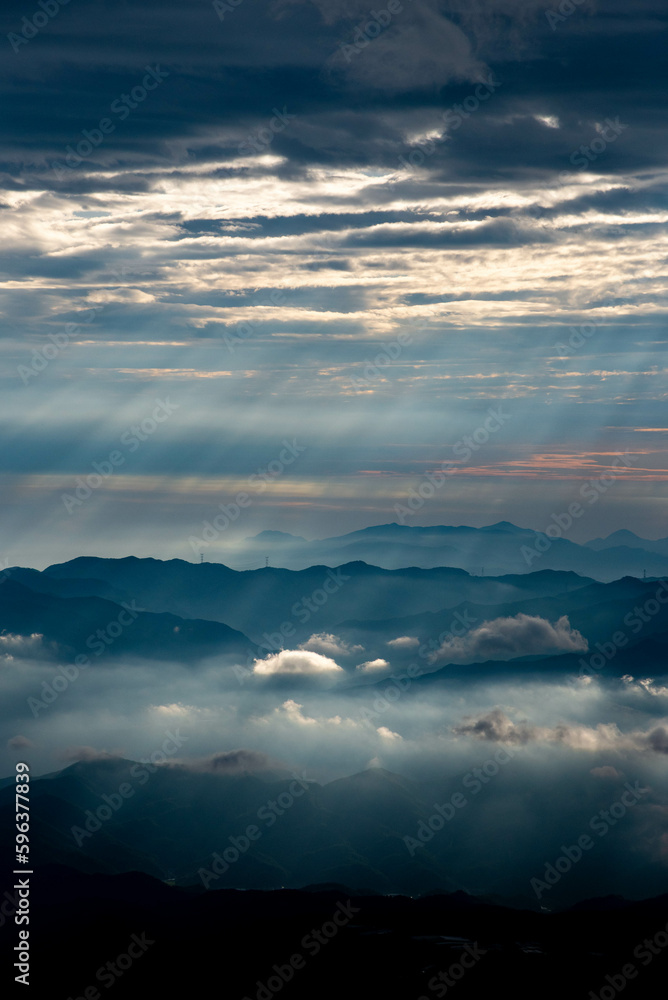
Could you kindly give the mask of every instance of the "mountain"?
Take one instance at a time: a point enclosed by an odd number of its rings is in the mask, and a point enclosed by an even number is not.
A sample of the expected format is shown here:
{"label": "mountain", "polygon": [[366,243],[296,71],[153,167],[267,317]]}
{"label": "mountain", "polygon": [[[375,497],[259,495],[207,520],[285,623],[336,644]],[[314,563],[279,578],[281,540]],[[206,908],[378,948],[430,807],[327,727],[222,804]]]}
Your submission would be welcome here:
{"label": "mountain", "polygon": [[[668,897],[659,896],[641,901],[590,899],[580,907],[557,913],[536,912],[461,891],[420,896],[382,896],[338,885],[268,891],[227,889],[207,892],[193,887],[174,887],[136,871],[121,875],[85,874],[63,865],[49,864],[40,870],[30,928],[30,944],[41,959],[31,969],[31,989],[38,997],[101,997],[111,985],[122,1000],[143,1000],[147,995],[209,997],[213,991],[242,1000],[268,1000],[279,994],[287,1000],[312,1000],[313,996],[365,1000],[371,997],[413,998],[442,996],[448,980],[461,1000],[492,996],[501,980],[511,983],[516,1000],[561,1000],[569,996],[597,996],[608,975],[618,978],[622,963],[630,959],[637,976],[627,981],[624,996],[631,998],[660,998],[665,990],[665,956],[654,943],[668,918]],[[0,929],[1,955],[8,969],[15,960],[16,927],[10,921]],[[635,955],[634,948],[646,938],[657,951]]]}
{"label": "mountain", "polygon": [[274,530],[264,530],[254,537],[254,541],[261,544],[280,545],[289,545],[308,544],[306,539],[300,536],[296,536],[285,532]]}
{"label": "mountain", "polygon": [[85,578],[57,579],[34,569],[21,567],[14,567],[7,571],[7,580],[21,584],[33,591],[59,597],[99,597],[120,604],[126,595],[111,586],[103,580],[89,580]]}
{"label": "mountain", "polygon": [[[427,655],[434,649],[434,640],[462,632],[462,621],[472,630],[492,620],[524,614],[554,622],[566,614],[572,628],[580,632],[589,642],[589,652],[572,657],[558,657],[563,662],[559,670],[568,671],[568,663],[575,662],[577,674],[581,655],[587,659],[597,651],[596,643],[609,643],[613,634],[621,635],[626,652],[623,657],[615,656],[602,672],[620,676],[619,672],[637,674],[640,669],[654,676],[666,673],[666,664],[648,638],[656,635],[662,649],[660,636],[668,634],[668,603],[660,605],[655,599],[657,583],[629,577],[608,584],[583,581],[584,585],[561,593],[535,597],[530,596],[531,590],[538,589],[537,574],[517,578],[517,584],[524,580],[530,588],[528,596],[523,599],[495,604],[483,604],[465,599],[458,607],[389,619],[366,620],[359,618],[342,621],[337,627],[337,633],[349,646],[363,645],[367,659],[391,656],[393,665],[405,666],[415,659],[428,669]],[[412,637],[418,641],[405,649],[387,645],[399,636]],[[644,614],[643,609],[648,602],[653,614]],[[648,659],[639,656],[641,642]],[[646,619],[642,621],[637,612],[638,607]],[[559,578],[567,581],[566,574]]]}
{"label": "mountain", "polygon": [[[0,629],[17,636],[43,635],[42,658],[66,658],[113,650],[114,657],[133,656],[189,662],[216,655],[233,655],[240,660],[283,648],[295,648],[315,633],[336,633],[352,649],[362,647],[364,660],[390,659],[394,667],[403,667],[419,657],[427,667],[429,653],[451,633],[473,632],[485,622],[528,614],[554,623],[565,615],[588,642],[590,656],[615,633],[623,633],[629,650],[642,640],[668,632],[668,604],[656,602],[657,582],[628,577],[605,584],[573,573],[542,569],[530,574],[478,577],[453,568],[387,570],[362,563],[347,564],[333,570],[320,565],[299,571],[271,568],[238,572],[220,564],[128,558],[111,560],[86,557],[47,568],[44,572],[13,570],[0,591]],[[660,646],[646,645],[651,660],[626,672],[664,673],[656,655]],[[117,596],[115,602],[91,593],[97,590]],[[617,656],[611,672],[630,658]],[[109,624],[117,635],[108,642]],[[541,646],[537,651],[549,655],[553,651]],[[413,641],[396,644],[400,636]],[[344,666],[355,666],[342,655]]]}
{"label": "mountain", "polygon": [[632,532],[625,529],[621,529],[604,538],[596,538],[584,544],[595,551],[601,551],[612,548],[617,548],[621,546],[632,549],[641,549],[646,552],[662,556],[668,556],[668,538],[662,538],[655,540],[651,540],[640,537]]}
{"label": "mountain", "polygon": [[[417,694],[421,686],[430,684],[467,681],[475,683],[490,679],[512,681],[546,680],[551,679],[562,683],[580,675],[613,678],[629,676],[636,678],[664,678],[668,673],[668,630],[638,641],[634,646],[616,651],[613,657],[601,667],[591,665],[591,658],[597,651],[592,649],[587,653],[562,653],[550,656],[526,656],[500,660],[478,658],[470,663],[449,663],[437,669],[428,666],[428,671],[413,680],[413,693]],[[581,674],[583,661],[589,672]],[[384,682],[378,682],[374,686],[381,690]]]}
{"label": "mountain", "polygon": [[466,600],[488,604],[505,603],[576,590],[595,581],[572,573],[541,571],[529,575],[493,577],[476,577],[456,568],[423,569],[412,567],[392,571],[357,561],[332,568],[317,565],[298,571],[272,568],[239,572],[220,564],[134,558],[106,559],[86,557],[46,568],[44,575],[62,581],[99,579],[152,612],[222,622],[276,649],[317,632],[330,631],[341,621],[356,617],[391,619],[455,606]]}
{"label": "mountain", "polygon": [[[348,779],[326,786],[293,779],[266,780],[253,773],[233,774],[199,773],[180,765],[147,769],[143,763],[112,758],[78,762],[61,772],[31,782],[31,840],[34,863],[40,867],[54,861],[106,872],[121,872],[133,867],[151,874],[174,873],[179,884],[203,883],[198,872],[208,872],[204,879],[207,888],[231,886],[270,888],[320,882],[344,882],[381,891],[424,891],[432,887],[457,888],[445,871],[433,862],[412,862],[401,839],[404,827],[411,828],[425,811],[417,787],[385,771]],[[220,875],[215,874],[214,856],[223,854],[254,823],[261,835]],[[13,788],[0,789],[0,828],[8,830]],[[113,814],[102,824],[94,818],[101,807],[109,812],[108,802],[115,806]],[[125,786],[127,799],[118,793]]]}
{"label": "mountain", "polygon": [[[203,770],[177,763],[153,765],[108,755],[76,763],[59,772],[31,780],[31,858],[38,871],[53,861],[88,871],[119,873],[132,869],[212,890],[233,887],[262,889],[295,888],[314,883],[338,883],[382,893],[414,894],[474,887],[476,892],[523,898],[527,907],[538,908],[528,883],[531,875],[544,869],[544,843],[536,828],[551,838],[563,835],[542,781],[530,792],[541,805],[541,815],[524,829],[514,815],[528,813],[528,792],[519,798],[506,781],[520,764],[522,749],[515,748],[516,760],[507,752],[493,784],[486,787],[469,771],[457,780],[437,776],[412,779],[375,767],[322,785],[298,774],[277,778],[248,769],[231,773]],[[640,869],[629,855],[623,867],[617,864],[619,844],[611,839],[590,864],[580,865],[577,879],[565,880],[550,893],[550,906],[568,905],[588,896],[613,892],[638,897],[667,885],[659,860]],[[0,829],[6,858],[15,832],[12,823],[13,787],[0,789]],[[573,808],[590,817],[594,800],[609,805],[609,792],[588,775],[589,800]],[[491,843],[503,843],[504,864],[500,869]],[[481,762],[492,753],[491,747],[481,746]]]}
{"label": "mountain", "polygon": [[334,566],[353,561],[362,561],[388,569],[398,569],[413,566],[424,568],[443,566],[463,569],[472,574],[496,576],[509,573],[530,573],[537,569],[571,571],[603,581],[610,581],[625,575],[642,576],[644,571],[651,577],[668,575],[668,541],[648,542],[628,532],[617,532],[604,542],[598,539],[583,546],[570,540],[565,532],[555,524],[551,524],[550,535],[502,521],[482,528],[466,526],[411,526],[394,523],[369,527],[340,536],[311,541],[279,532],[264,532],[246,539],[243,546],[229,553],[214,547],[208,550],[209,559],[219,558],[233,567],[255,561],[260,566],[268,554],[272,564],[292,569],[302,569],[314,564]]}
{"label": "mountain", "polygon": [[[170,613],[151,613],[133,599],[118,603],[96,596],[81,596],[99,583],[85,579],[79,588],[77,580],[53,581],[45,574],[29,574],[22,577],[31,581],[30,588],[15,580],[22,574],[11,571],[11,575],[0,588],[0,632],[27,637],[42,635],[41,651],[35,651],[34,656],[72,661],[78,655],[98,657],[112,648],[114,657],[136,656],[154,660],[191,661],[216,655],[246,655],[256,647],[244,634],[220,622],[186,619]],[[80,592],[80,596],[65,597],[53,595],[62,588],[65,593]],[[105,593],[110,589],[105,582],[99,581],[100,590]],[[37,579],[40,590],[32,589]]]}

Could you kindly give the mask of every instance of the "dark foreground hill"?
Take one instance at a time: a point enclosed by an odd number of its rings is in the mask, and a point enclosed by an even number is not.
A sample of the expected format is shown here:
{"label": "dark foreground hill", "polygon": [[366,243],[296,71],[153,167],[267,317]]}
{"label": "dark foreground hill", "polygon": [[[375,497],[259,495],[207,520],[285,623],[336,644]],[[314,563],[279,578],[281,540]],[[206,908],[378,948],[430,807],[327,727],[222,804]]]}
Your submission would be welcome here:
{"label": "dark foreground hill", "polygon": [[[392,998],[410,1000],[450,996],[472,1000],[506,994],[517,1000],[575,1000],[622,995],[629,1000],[658,1000],[666,994],[668,896],[631,904],[619,898],[593,900],[573,910],[552,914],[511,909],[461,893],[414,898],[357,893],[340,885],[268,892],[176,888],[138,873],[112,876],[84,874],[61,866],[46,866],[35,876],[30,915],[31,987],[6,991],[8,996],[30,995],[45,1000],[98,1000],[106,996],[135,1000],[149,996],[165,1000],[183,997],[240,1000],[268,1000],[279,995],[287,1000]],[[0,946],[5,983],[9,984],[17,929],[11,919],[16,902],[10,882],[0,923]]]}

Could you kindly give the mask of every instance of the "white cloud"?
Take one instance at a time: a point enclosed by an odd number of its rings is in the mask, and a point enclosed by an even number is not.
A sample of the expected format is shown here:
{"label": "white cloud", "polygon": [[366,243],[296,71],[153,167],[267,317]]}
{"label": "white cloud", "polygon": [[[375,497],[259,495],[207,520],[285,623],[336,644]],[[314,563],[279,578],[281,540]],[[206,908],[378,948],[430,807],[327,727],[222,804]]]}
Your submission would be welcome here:
{"label": "white cloud", "polygon": [[558,117],[554,116],[550,116],[534,115],[535,119],[549,128],[556,129],[560,129],[560,121]]}
{"label": "white cloud", "polygon": [[372,672],[385,670],[390,667],[389,661],[379,658],[374,660],[365,662],[358,665],[356,669],[363,672]]}
{"label": "white cloud", "polygon": [[663,697],[668,696],[668,687],[664,685],[657,685],[655,681],[651,678],[647,678],[639,681],[640,686],[648,693],[654,697]]}
{"label": "white cloud", "polygon": [[584,651],[588,650],[588,642],[579,632],[571,627],[567,616],[563,616],[554,624],[540,617],[519,614],[513,617],[500,618],[485,622],[465,635],[447,640],[429,658],[429,662],[436,664],[449,663],[462,663],[492,659],[504,660],[526,655]]}
{"label": "white cloud", "polygon": [[383,727],[378,727],[377,731],[380,736],[385,739],[392,740],[402,740],[402,737],[397,733],[393,731],[386,727],[382,726]]}
{"label": "white cloud", "polygon": [[0,635],[0,657],[10,660],[17,658],[45,658],[46,652],[42,634],[34,633],[28,636],[5,633]]}
{"label": "white cloud", "polygon": [[668,687],[663,685],[657,684],[653,678],[646,678],[635,681],[633,677],[629,675],[625,675],[622,679],[627,686],[627,690],[640,693],[644,692],[654,697],[664,697],[668,696]]}
{"label": "white cloud", "polygon": [[360,653],[364,651],[364,647],[360,645],[355,645],[351,646],[339,637],[329,633],[317,633],[312,635],[305,643],[300,644],[299,649],[311,651],[332,657],[343,657]]}
{"label": "white cloud", "polygon": [[409,649],[419,646],[419,638],[407,636],[402,636],[387,642],[387,645],[392,648],[401,649]]}
{"label": "white cloud", "polygon": [[[315,726],[332,726],[339,727],[343,725],[356,728],[358,724],[353,720],[348,718],[344,719],[338,715],[331,717],[323,717],[317,718],[305,715],[303,712],[303,705],[291,699],[287,699],[279,708],[275,709],[271,716],[275,717],[278,716],[298,726],[306,727]],[[262,721],[267,722],[270,717],[265,717]]]}
{"label": "white cloud", "polygon": [[300,649],[296,650],[283,650],[264,659],[254,660],[254,673],[261,676],[293,675],[308,676],[326,676],[338,673],[344,673],[343,669],[332,659],[312,651]]}
{"label": "white cloud", "polygon": [[156,705],[149,706],[149,711],[154,712],[160,716],[170,719],[184,719],[194,714],[198,714],[201,710],[192,705],[185,705],[181,703],[170,703],[172,704]]}
{"label": "white cloud", "polygon": [[283,711],[292,722],[302,725],[317,725],[317,721],[315,718],[304,716],[302,711],[303,705],[289,698],[281,707]]}

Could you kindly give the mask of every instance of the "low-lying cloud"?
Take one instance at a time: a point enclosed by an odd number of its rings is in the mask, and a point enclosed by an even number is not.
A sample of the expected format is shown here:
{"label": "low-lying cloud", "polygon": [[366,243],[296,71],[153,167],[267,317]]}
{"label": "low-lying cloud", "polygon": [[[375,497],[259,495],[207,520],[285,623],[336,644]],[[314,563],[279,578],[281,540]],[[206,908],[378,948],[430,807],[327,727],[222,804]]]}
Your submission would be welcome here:
{"label": "low-lying cloud", "polygon": [[379,672],[387,669],[391,666],[388,661],[381,658],[376,659],[359,664],[356,669],[362,672],[367,673]]}
{"label": "low-lying cloud", "polygon": [[285,765],[263,752],[245,749],[235,750],[215,753],[203,759],[192,761],[179,761],[177,766],[184,767],[189,770],[229,775],[235,775],[272,772],[285,770]]}
{"label": "low-lying cloud", "polygon": [[668,754],[668,730],[664,724],[648,730],[635,730],[624,734],[615,723],[600,723],[595,726],[572,724],[562,724],[550,727],[530,725],[526,720],[515,724],[501,708],[497,707],[492,710],[475,718],[469,718],[453,728],[454,735],[470,736],[483,741],[503,743],[513,745],[526,745],[530,743],[556,743],[577,751],[592,752],[606,751],[627,752],[647,752]]}
{"label": "low-lying cloud", "polygon": [[43,634],[34,633],[30,635],[21,635],[3,632],[0,636],[0,658],[5,659],[19,658],[24,659],[50,659],[51,651],[44,642]]}
{"label": "low-lying cloud", "polygon": [[336,635],[329,633],[315,633],[304,643],[300,644],[299,649],[316,652],[329,657],[344,657],[357,654],[364,651],[364,647],[360,645],[352,645],[352,646]]}
{"label": "low-lying cloud", "polygon": [[420,645],[420,641],[418,638],[409,636],[401,636],[387,642],[388,647],[399,650],[415,648]]}
{"label": "low-lying cloud", "polygon": [[568,617],[563,615],[555,624],[538,616],[519,614],[513,617],[500,618],[485,622],[461,637],[453,636],[442,643],[439,649],[431,655],[430,662],[434,664],[477,662],[490,659],[505,660],[528,655],[546,655],[554,653],[587,651],[588,643],[581,633],[571,627]]}
{"label": "low-lying cloud", "polygon": [[331,676],[338,673],[343,674],[343,669],[332,659],[319,653],[307,650],[300,649],[296,650],[283,650],[266,658],[255,660],[254,665],[254,674],[262,676]]}

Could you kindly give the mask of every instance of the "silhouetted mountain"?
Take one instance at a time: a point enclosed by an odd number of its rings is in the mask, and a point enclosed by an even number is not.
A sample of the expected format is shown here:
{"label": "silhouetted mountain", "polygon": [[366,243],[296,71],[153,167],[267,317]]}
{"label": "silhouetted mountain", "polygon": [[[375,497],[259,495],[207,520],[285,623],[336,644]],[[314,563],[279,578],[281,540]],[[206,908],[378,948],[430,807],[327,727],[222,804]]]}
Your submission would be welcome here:
{"label": "silhouetted mountain", "polygon": [[[594,647],[587,653],[562,653],[550,656],[526,656],[500,660],[478,658],[474,661],[465,663],[449,663],[436,669],[432,666],[429,672],[414,679],[415,691],[422,685],[453,680],[460,682],[464,680],[477,681],[502,678],[508,680],[566,679],[582,675],[582,665],[588,666],[596,651]],[[620,678],[625,676],[661,678],[668,675],[668,632],[664,632],[638,641],[634,646],[619,650],[601,667],[590,668],[584,676],[597,676],[603,678]],[[378,682],[375,686],[380,687],[383,682]]]}
{"label": "silhouetted mountain", "polygon": [[[588,901],[576,909],[552,914],[508,908],[465,893],[431,894],[417,898],[363,894],[344,886],[272,891],[214,891],[170,886],[137,872],[120,875],[85,874],[61,865],[45,865],[33,887],[30,942],[40,961],[33,960],[31,983],[34,996],[74,998],[99,995],[113,985],[114,996],[135,1000],[147,997],[210,996],[212,990],[243,1000],[268,1000],[278,994],[287,1000],[348,997],[357,1000],[378,996],[405,999],[442,996],[454,986],[461,1000],[474,1000],[494,994],[500,982],[512,983],[512,996],[518,1000],[554,1000],[599,994],[611,981],[625,984],[623,996],[635,1000],[656,1000],[664,994],[667,954],[659,943],[668,917],[668,896],[612,906],[606,899]],[[15,959],[16,928],[10,920],[0,928],[0,954],[7,969]],[[632,974],[620,977],[622,965]]]}
{"label": "silhouetted mountain", "polygon": [[[460,569],[447,568],[386,570],[360,562],[346,564],[335,569],[316,565],[300,571],[270,568],[240,573],[217,563],[192,564],[181,560],[162,561],[131,557],[115,560],[86,557],[50,567],[43,572],[51,578],[71,581],[78,578],[102,580],[152,612],[168,612],[184,617],[221,621],[261,642],[287,622],[294,630],[291,636],[307,636],[316,631],[331,630],[341,621],[364,614],[364,618],[391,618],[452,607],[466,600],[493,604],[561,593],[595,582],[574,574],[542,570],[527,576],[475,577]],[[279,645],[286,641],[279,635]]]}
{"label": "silhouetted mountain", "polygon": [[[149,612],[133,599],[121,604],[94,596],[61,597],[51,594],[51,578],[44,574],[30,575],[31,587],[15,581],[13,572],[0,588],[0,631],[16,635],[29,636],[36,634],[43,636],[43,658],[56,657],[70,661],[78,655],[87,655],[94,663],[97,657],[113,649],[113,657],[136,656],[157,660],[192,661],[214,655],[246,655],[254,646],[245,635],[217,621],[185,620],[173,614]],[[78,589],[75,579],[53,582],[53,590],[62,583],[66,592]],[[85,580],[83,589],[87,590],[98,582]],[[108,585],[101,581],[101,590],[108,590]],[[40,590],[33,589],[36,582],[40,585]],[[35,658],[42,655],[35,650]]]}
{"label": "silhouetted mountain", "polygon": [[[625,656],[615,656],[602,672],[611,674],[636,673],[640,669],[662,674],[668,669],[662,659],[663,641],[660,637],[668,631],[668,587],[665,594],[666,604],[659,604],[654,598],[660,586],[656,581],[644,581],[630,576],[611,583],[590,583],[562,593],[491,604],[481,604],[466,600],[454,608],[389,619],[367,620],[354,619],[339,622],[336,633],[350,644],[362,644],[369,658],[388,656],[388,643],[398,636],[414,637],[418,644],[405,650],[391,648],[392,662],[409,662],[417,658],[426,666],[435,638],[461,630],[461,621],[474,630],[489,621],[521,614],[539,617],[554,622],[566,614],[572,627],[580,632],[589,642],[589,653],[581,653],[576,657],[559,657],[562,662],[559,671],[568,672],[570,663],[577,663],[581,655],[587,658],[597,651],[596,642],[609,644],[613,633],[623,637]],[[505,577],[519,587],[525,580],[529,592],[538,590],[540,573],[524,577]],[[643,608],[648,601],[653,614],[646,613]],[[545,670],[551,672],[554,665],[545,661]],[[657,636],[657,651],[649,639]],[[628,669],[630,664],[636,664],[633,670]]]}
{"label": "silhouetted mountain", "polygon": [[13,567],[9,573],[8,579],[15,583],[19,583],[38,593],[48,594],[59,597],[97,597],[112,601],[118,604],[124,599],[124,594],[115,589],[103,580],[88,580],[84,578],[57,579],[35,569],[19,567]]}
{"label": "silhouetted mountain", "polygon": [[600,551],[612,548],[624,547],[632,549],[641,549],[648,553],[652,553],[662,556],[668,556],[668,538],[662,538],[655,540],[645,539],[626,529],[622,529],[614,532],[605,538],[595,538],[586,543],[587,547],[596,551]]}

